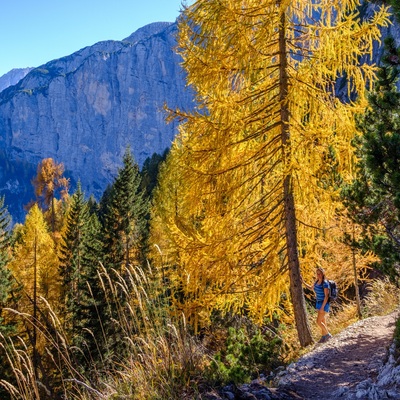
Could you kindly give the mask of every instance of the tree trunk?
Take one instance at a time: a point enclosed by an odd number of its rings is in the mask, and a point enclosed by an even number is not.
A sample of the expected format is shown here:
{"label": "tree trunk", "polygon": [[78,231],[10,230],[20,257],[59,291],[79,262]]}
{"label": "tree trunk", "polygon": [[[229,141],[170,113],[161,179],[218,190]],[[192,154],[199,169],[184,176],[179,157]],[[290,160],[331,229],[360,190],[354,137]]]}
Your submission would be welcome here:
{"label": "tree trunk", "polygon": [[35,228],[34,245],[34,265],[33,288],[33,367],[35,379],[37,378],[37,358],[38,360],[37,351],[37,255],[38,251],[37,236],[37,231]]}
{"label": "tree trunk", "polygon": [[285,177],[284,184],[284,199],[285,221],[285,231],[287,248],[290,284],[290,290],[294,313],[296,328],[301,346],[307,346],[313,342],[311,331],[306,311],[305,301],[301,282],[300,267],[298,253],[297,242],[296,219],[293,192],[291,182],[291,178],[289,175]]}
{"label": "tree trunk", "polygon": [[[290,283],[290,291],[294,312],[295,322],[298,336],[301,346],[307,346],[313,342],[311,331],[307,316],[304,296],[301,281],[300,269],[298,252],[295,208],[291,172],[286,170],[283,184],[284,198],[285,235],[287,248]],[[280,75],[280,100],[281,134],[284,156],[283,164],[285,169],[290,168],[291,160],[291,151],[289,121],[288,92],[288,68],[286,54],[286,34],[285,30],[286,20],[285,12],[281,12],[281,24],[279,32]]]}
{"label": "tree trunk", "polygon": [[54,236],[55,230],[55,205],[54,203],[55,199],[54,194],[53,192],[51,199],[51,229]]}
{"label": "tree trunk", "polygon": [[353,224],[352,245],[352,259],[354,278],[355,292],[356,296],[357,314],[358,318],[362,319],[362,314],[360,297],[359,292],[358,275],[357,271],[356,258],[355,237],[354,226],[354,222]]}

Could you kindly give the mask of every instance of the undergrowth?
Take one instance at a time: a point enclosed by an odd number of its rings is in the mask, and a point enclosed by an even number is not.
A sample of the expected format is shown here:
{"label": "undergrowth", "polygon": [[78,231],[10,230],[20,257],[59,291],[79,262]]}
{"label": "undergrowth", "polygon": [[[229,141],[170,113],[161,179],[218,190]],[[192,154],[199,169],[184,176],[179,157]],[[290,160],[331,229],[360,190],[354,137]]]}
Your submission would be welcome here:
{"label": "undergrowth", "polygon": [[[220,329],[221,338],[214,349],[205,347],[210,343],[209,335],[195,336],[182,315],[173,318],[169,295],[157,275],[150,267],[145,271],[131,266],[119,282],[113,282],[102,269],[102,281],[114,286],[111,291],[117,296],[120,290],[129,295],[129,305],[117,313],[124,318],[115,322],[123,332],[122,336],[127,350],[126,356],[108,358],[108,352],[101,354],[88,354],[85,349],[70,345],[70,341],[63,329],[63,323],[43,298],[42,304],[51,322],[51,326],[36,325],[36,329],[43,345],[43,354],[47,354],[47,362],[52,362],[53,383],[39,370],[35,370],[31,346],[28,339],[18,338],[16,342],[3,337],[0,341],[14,376],[12,380],[1,379],[0,383],[8,392],[11,399],[30,400],[61,399],[98,400],[105,399],[158,400],[162,399],[177,400],[200,398],[199,392],[217,383],[244,382],[262,372],[271,370],[282,355],[282,340],[275,331],[262,331],[248,322],[235,328]],[[76,363],[74,356],[78,353],[85,354],[85,359],[102,360],[90,364],[87,370]],[[14,311],[27,325],[32,323],[32,316]],[[92,332],[94,340],[101,340]]]}
{"label": "undergrowth", "polygon": [[263,333],[258,328],[253,334],[249,334],[246,328],[236,329],[230,326],[224,348],[216,353],[207,369],[207,374],[210,380],[218,384],[231,382],[236,383],[245,383],[258,376],[262,372],[271,371],[279,365],[281,358],[282,340],[279,336],[271,334]]}

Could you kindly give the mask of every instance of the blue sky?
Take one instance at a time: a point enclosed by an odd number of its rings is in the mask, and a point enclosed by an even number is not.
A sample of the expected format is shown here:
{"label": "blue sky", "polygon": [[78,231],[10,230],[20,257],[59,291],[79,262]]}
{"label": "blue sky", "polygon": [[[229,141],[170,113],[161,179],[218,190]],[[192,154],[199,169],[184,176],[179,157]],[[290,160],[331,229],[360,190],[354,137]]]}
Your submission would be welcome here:
{"label": "blue sky", "polygon": [[[174,22],[178,16],[182,1],[178,0],[24,0],[0,0],[0,76],[14,68],[36,67],[49,61],[72,53],[82,48],[103,40],[121,40],[127,37],[137,29],[151,22],[167,21]],[[185,4],[192,4],[195,0],[188,0]]]}

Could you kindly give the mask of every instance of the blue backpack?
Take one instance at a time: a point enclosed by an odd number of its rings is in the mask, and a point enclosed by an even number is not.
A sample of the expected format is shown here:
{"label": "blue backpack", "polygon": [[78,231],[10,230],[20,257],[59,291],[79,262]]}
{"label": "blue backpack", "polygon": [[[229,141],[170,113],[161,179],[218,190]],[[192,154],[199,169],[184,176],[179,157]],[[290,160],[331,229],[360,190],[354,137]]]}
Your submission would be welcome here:
{"label": "blue backpack", "polygon": [[338,291],[336,283],[334,280],[328,280],[329,288],[330,291],[329,296],[329,302],[334,301],[336,301],[338,296]]}

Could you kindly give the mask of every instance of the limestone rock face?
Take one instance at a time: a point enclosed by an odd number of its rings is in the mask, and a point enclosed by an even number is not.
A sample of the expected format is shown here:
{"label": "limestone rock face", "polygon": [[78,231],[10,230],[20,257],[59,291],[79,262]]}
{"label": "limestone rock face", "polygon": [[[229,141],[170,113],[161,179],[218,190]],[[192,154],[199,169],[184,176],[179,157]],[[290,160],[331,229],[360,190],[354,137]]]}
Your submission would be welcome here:
{"label": "limestone rock face", "polygon": [[164,104],[185,109],[192,107],[193,94],[185,88],[185,77],[180,65],[181,59],[174,52],[176,23],[154,23],[140,29],[123,41],[104,41],[83,49],[69,56],[48,63],[32,70],[13,86],[9,86],[0,93],[0,146],[8,163],[26,163],[34,167],[44,158],[51,157],[58,162],[63,162],[74,181],[81,180],[83,188],[87,194],[101,195],[107,184],[111,182],[122,162],[123,153],[129,143],[136,160],[140,164],[155,152],[161,153],[170,145],[176,133],[176,124],[165,122]]}

